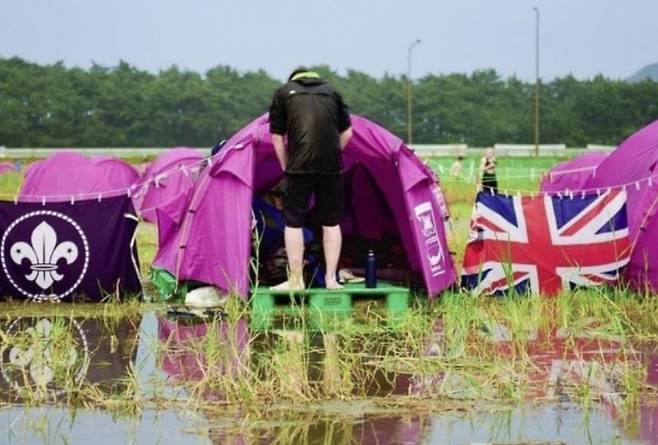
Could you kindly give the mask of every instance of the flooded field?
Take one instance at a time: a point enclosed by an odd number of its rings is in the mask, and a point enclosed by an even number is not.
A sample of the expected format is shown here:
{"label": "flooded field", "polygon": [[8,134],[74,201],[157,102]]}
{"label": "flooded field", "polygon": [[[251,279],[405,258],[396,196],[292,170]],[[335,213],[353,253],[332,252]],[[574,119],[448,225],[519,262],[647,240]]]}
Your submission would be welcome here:
{"label": "flooded field", "polygon": [[[562,313],[565,299],[477,303],[487,311],[463,312],[475,308],[462,301],[462,314],[456,315],[456,299],[412,312],[399,326],[389,326],[369,308],[363,308],[362,320],[337,320],[320,328],[300,324],[297,329],[256,332],[249,327],[249,319],[237,313],[198,316],[141,305],[90,307],[4,305],[0,330],[2,334],[1,377],[2,398],[0,443],[95,443],[260,444],[273,443],[460,444],[479,443],[658,444],[658,342],[647,330],[657,317],[641,318],[643,310],[655,310],[654,305],[633,298],[592,302],[569,297],[569,311]],[[594,322],[583,315],[585,311],[615,311],[609,322]],[[536,316],[551,310],[555,317],[542,319]]]}
{"label": "flooded field", "polygon": [[[246,306],[233,300],[223,312],[190,314],[176,307],[137,302],[92,305],[0,303],[0,443],[13,444],[172,444],[609,444],[658,444],[658,301],[651,295],[637,295],[624,289],[571,291],[552,299],[533,297],[496,298],[476,297],[466,293],[445,294],[433,302],[419,294],[403,319],[391,320],[381,307],[364,302],[350,318],[320,320],[307,317],[279,320],[265,331],[251,320]],[[469,216],[475,194],[474,184],[447,181],[444,185],[452,214],[450,244],[459,265],[467,236]],[[155,226],[142,223],[137,236],[142,270],[147,272],[158,245]],[[531,166],[538,174],[533,178],[501,177],[502,186],[535,188],[543,164],[512,164],[509,169]],[[14,191],[18,179],[12,178],[3,188]]]}

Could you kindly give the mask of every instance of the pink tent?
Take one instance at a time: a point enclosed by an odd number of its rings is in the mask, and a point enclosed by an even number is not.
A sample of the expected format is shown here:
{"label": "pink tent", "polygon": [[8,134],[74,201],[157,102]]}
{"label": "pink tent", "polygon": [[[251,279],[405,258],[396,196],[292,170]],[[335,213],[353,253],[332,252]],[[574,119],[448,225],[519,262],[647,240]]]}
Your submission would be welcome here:
{"label": "pink tent", "polygon": [[127,189],[139,181],[139,176],[136,170],[128,163],[120,159],[104,156],[90,158],[73,151],[58,151],[47,158],[30,164],[26,170],[19,194],[21,197],[32,196],[56,197],[67,200],[69,196],[84,194],[109,193]]}
{"label": "pink tent", "polygon": [[136,198],[136,205],[144,219],[151,222],[155,221],[155,209],[173,199],[178,195],[191,189],[194,184],[194,179],[188,170],[181,168],[191,166],[200,162],[203,157],[195,148],[178,147],[167,151],[147,166],[142,177],[143,182],[151,181]]}
{"label": "pink tent", "polygon": [[552,168],[543,179],[540,186],[541,191],[551,192],[570,191],[581,190],[589,178],[596,175],[596,168],[602,161],[606,159],[607,154],[600,152],[586,152],[573,159],[559,163]]}
{"label": "pink tent", "polygon": [[0,161],[0,174],[3,174],[12,171],[17,172],[16,167],[14,163],[6,161],[2,161],[1,163]]}
{"label": "pink tent", "polygon": [[[212,284],[224,291],[235,291],[244,298],[248,295],[251,246],[251,206],[254,195],[262,195],[279,181],[282,174],[270,140],[268,117],[264,115],[249,124],[230,139],[202,173],[194,188],[158,210],[157,215],[160,243],[154,266],[166,269],[180,280],[193,280]],[[343,152],[346,189],[354,191],[346,196],[346,213],[341,223],[347,241],[350,236],[374,241],[386,235],[398,237],[402,248],[400,255],[406,262],[408,272],[417,276],[430,295],[436,295],[456,281],[456,272],[446,244],[441,209],[445,204],[436,176],[399,138],[364,118],[353,116],[354,137]]]}
{"label": "pink tent", "polygon": [[598,165],[595,176],[591,176],[583,185],[583,189],[596,189],[626,185],[628,196],[628,215],[631,240],[634,244],[630,263],[625,273],[625,279],[636,288],[643,289],[647,286],[653,289],[658,289],[658,232],[658,218],[655,217],[658,204],[658,120],[637,132],[624,141],[615,151],[610,154]]}

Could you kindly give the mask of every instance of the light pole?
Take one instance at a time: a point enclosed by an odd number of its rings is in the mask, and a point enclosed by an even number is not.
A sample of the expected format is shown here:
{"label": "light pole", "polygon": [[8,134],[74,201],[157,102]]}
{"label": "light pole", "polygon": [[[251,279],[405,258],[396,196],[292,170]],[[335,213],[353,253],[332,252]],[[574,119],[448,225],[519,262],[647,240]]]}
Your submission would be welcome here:
{"label": "light pole", "polygon": [[412,61],[411,57],[413,48],[422,42],[420,39],[416,39],[414,42],[409,45],[407,53],[407,142],[410,146],[412,143],[412,81],[411,77],[412,73]]}
{"label": "light pole", "polygon": [[534,122],[535,156],[538,156],[539,152],[540,129],[539,120],[539,107],[540,89],[539,66],[539,40],[540,36],[539,32],[540,28],[540,12],[539,7],[536,6],[532,9],[535,11],[536,19],[536,28],[535,51],[535,105]]}

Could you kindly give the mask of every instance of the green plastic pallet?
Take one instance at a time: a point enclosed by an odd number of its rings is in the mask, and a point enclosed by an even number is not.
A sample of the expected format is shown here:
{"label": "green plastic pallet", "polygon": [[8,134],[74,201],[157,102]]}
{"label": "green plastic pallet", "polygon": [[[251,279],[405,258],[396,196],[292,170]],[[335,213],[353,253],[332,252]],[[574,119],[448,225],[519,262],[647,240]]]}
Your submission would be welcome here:
{"label": "green plastic pallet", "polygon": [[384,282],[379,282],[377,288],[365,288],[364,283],[354,284],[347,284],[342,290],[329,290],[322,288],[310,288],[302,292],[274,291],[266,287],[253,288],[250,301],[251,311],[251,327],[257,330],[265,330],[271,327],[274,318],[281,316],[288,317],[301,315],[307,311],[311,323],[320,327],[331,320],[344,319],[351,317],[354,302],[358,299],[365,299],[382,298],[385,302],[390,321],[397,319],[407,311],[409,304],[409,289]]}

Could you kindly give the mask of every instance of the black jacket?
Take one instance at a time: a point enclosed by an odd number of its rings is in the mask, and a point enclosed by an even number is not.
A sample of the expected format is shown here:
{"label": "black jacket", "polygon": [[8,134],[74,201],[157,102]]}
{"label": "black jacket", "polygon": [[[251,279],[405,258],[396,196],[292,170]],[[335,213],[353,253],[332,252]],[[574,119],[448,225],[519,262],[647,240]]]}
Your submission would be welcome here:
{"label": "black jacket", "polygon": [[275,92],[269,112],[270,132],[274,134],[287,135],[288,160],[286,167],[286,174],[333,174],[340,173],[342,168],[339,134],[351,127],[349,111],[340,94],[327,83],[319,78],[303,78],[285,84]]}

